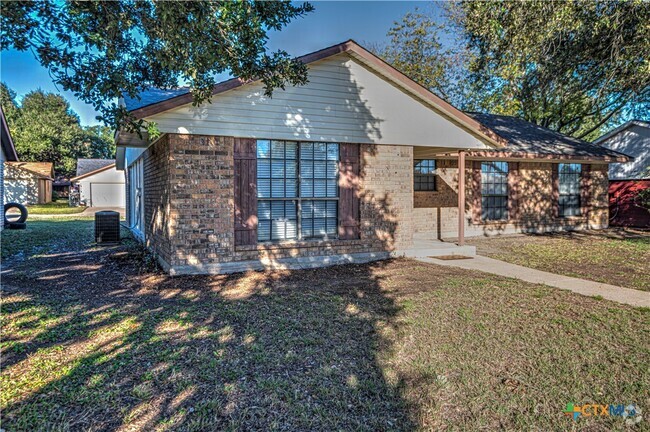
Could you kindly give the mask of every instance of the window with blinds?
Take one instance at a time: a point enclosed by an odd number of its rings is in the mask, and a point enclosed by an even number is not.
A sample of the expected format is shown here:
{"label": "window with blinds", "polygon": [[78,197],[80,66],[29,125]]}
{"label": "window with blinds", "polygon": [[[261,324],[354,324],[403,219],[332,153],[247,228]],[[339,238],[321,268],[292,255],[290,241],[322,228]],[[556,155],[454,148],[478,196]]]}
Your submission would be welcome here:
{"label": "window with blinds", "polygon": [[257,145],[258,230],[258,241],[278,241],[296,239],[335,238],[337,233],[338,217],[338,177],[339,145],[335,143],[322,143],[258,140]]}
{"label": "window with blinds", "polygon": [[563,217],[580,216],[581,212],[581,197],[580,186],[582,166],[579,164],[565,164],[561,163],[558,167],[558,171],[559,197],[558,201],[559,209],[559,216]]}
{"label": "window with blinds", "polygon": [[508,162],[481,162],[481,219],[485,221],[498,220],[508,220]]}

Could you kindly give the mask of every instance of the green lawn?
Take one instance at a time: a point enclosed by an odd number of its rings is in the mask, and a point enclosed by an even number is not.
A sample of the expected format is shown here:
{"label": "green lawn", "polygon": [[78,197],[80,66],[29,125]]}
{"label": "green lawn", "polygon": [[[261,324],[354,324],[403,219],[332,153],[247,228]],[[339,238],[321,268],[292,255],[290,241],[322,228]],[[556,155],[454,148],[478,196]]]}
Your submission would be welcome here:
{"label": "green lawn", "polygon": [[[0,377],[0,406],[4,430],[359,430],[625,430],[622,418],[584,417],[575,422],[561,413],[567,403],[636,403],[647,413],[650,390],[650,311],[505,278],[403,259],[385,262],[299,271],[254,272],[224,276],[169,277],[152,269],[146,255],[132,240],[111,248],[89,247],[88,228],[72,220],[48,225],[52,243],[60,240],[68,246],[35,256],[15,255],[3,278],[2,312],[2,371]],[[13,234],[2,243],[17,241]],[[646,419],[637,427],[648,428]]]}
{"label": "green lawn", "polygon": [[29,214],[39,215],[50,214],[54,215],[59,214],[72,214],[79,213],[84,211],[86,207],[79,206],[75,207],[70,207],[67,199],[60,199],[62,200],[53,201],[49,203],[45,204],[37,205],[31,205],[27,207]]}
{"label": "green lawn", "polygon": [[541,235],[526,235],[473,239],[468,239],[468,244],[476,245],[480,254],[508,262],[549,272],[647,291],[650,291],[650,232],[615,230],[568,233],[560,233]]}
{"label": "green lawn", "polygon": [[55,218],[44,220],[28,220],[26,230],[13,230],[5,229],[2,233],[1,255],[3,259],[17,256],[31,257],[67,251],[72,248],[90,247],[94,241],[94,223],[92,217],[74,217],[72,218]]}

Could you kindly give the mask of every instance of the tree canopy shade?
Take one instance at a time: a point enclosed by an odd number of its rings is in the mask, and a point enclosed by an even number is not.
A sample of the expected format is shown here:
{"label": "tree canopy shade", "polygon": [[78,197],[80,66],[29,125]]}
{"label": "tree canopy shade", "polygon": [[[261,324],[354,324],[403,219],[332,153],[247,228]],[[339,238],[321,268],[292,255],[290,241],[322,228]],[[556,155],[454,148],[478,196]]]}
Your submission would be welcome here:
{"label": "tree canopy shade", "polygon": [[115,147],[109,127],[93,126],[83,128],[79,122],[79,118],[70,108],[69,102],[61,96],[51,93],[46,93],[41,90],[32,91],[24,96],[20,105],[15,102],[15,93],[3,83],[0,87],[1,101],[17,152],[21,161],[32,162],[53,162],[56,174],[61,175],[74,175],[77,158],[115,158]]}
{"label": "tree canopy shade", "polygon": [[243,79],[262,79],[268,95],[275,88],[283,88],[287,84],[298,85],[307,82],[306,67],[283,51],[269,53],[266,47],[268,29],[280,30],[293,19],[311,11],[313,7],[307,3],[297,5],[287,1],[148,1],[126,0],[93,2],[79,1],[19,1],[3,3],[0,44],[2,49],[32,50],[39,62],[49,70],[54,82],[94,107],[101,115],[102,120],[112,126],[122,125],[132,130],[142,126],[141,122],[136,123],[114,101],[124,93],[134,97],[141,91],[151,86],[166,88],[177,86],[181,82],[189,84],[196,104],[208,100],[219,73],[228,72]]}
{"label": "tree canopy shade", "polygon": [[598,135],[601,127],[626,112],[633,111],[640,117],[647,117],[650,100],[650,4],[641,0],[623,1],[582,1],[560,2],[534,1],[463,1],[451,7],[451,16],[464,35],[466,43],[473,56],[468,66],[472,88],[467,105],[499,114],[514,115],[563,133],[581,138],[590,138]]}

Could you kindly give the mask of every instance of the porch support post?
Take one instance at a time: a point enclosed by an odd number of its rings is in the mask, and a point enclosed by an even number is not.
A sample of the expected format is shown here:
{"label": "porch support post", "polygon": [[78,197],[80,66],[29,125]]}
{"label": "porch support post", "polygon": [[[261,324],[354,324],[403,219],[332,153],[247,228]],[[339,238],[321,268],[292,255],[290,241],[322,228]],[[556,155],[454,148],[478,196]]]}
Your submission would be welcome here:
{"label": "porch support post", "polygon": [[459,150],[458,155],[458,246],[464,246],[464,238],[465,198],[465,150]]}

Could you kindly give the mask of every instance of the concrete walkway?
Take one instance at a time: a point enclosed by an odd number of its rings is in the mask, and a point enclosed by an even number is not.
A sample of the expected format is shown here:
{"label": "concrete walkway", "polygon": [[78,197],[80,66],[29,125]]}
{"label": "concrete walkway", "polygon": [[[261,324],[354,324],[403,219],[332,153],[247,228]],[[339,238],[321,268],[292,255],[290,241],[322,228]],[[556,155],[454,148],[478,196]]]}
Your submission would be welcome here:
{"label": "concrete walkway", "polygon": [[421,261],[434,264],[458,267],[470,270],[475,270],[518,279],[528,282],[546,285],[572,291],[576,293],[588,296],[601,296],[606,299],[621,303],[639,307],[650,307],[650,292],[632,289],[576,278],[554,274],[525,267],[482,256],[477,256],[472,259],[450,260],[443,260],[431,258],[415,258]]}

